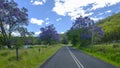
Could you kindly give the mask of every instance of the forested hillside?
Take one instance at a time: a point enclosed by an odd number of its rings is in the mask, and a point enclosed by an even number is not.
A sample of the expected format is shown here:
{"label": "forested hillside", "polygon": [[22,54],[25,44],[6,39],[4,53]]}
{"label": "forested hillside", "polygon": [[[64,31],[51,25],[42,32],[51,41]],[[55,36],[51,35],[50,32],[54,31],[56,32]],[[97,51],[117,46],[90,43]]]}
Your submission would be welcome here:
{"label": "forested hillside", "polygon": [[120,40],[120,13],[117,13],[117,14],[110,16],[104,19],[97,22],[97,25],[101,26],[104,32],[104,36],[103,41],[105,42],[109,42],[113,41],[111,42],[118,41]]}

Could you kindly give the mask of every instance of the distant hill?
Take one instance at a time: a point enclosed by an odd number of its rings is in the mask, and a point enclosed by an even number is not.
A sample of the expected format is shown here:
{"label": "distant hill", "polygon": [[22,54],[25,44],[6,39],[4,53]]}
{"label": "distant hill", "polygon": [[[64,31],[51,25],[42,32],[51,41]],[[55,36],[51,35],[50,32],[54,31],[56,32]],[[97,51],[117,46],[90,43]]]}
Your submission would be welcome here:
{"label": "distant hill", "polygon": [[115,14],[104,19],[97,22],[97,25],[101,26],[104,32],[104,37],[103,41],[107,42],[106,41],[112,42],[110,41],[116,41],[120,40],[120,13],[116,13],[118,14]]}

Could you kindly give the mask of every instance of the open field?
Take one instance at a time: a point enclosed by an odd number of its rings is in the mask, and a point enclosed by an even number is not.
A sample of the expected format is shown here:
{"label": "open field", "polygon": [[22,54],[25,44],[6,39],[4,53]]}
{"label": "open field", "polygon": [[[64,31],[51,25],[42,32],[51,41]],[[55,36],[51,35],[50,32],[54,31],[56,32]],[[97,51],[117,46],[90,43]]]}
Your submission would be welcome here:
{"label": "open field", "polygon": [[61,44],[59,47],[59,45],[56,45],[52,46],[46,46],[48,47],[40,46],[35,46],[31,48],[23,49],[19,49],[19,59],[17,62],[16,58],[16,54],[15,49],[10,50],[8,49],[0,50],[0,68],[2,67],[3,68],[36,68],[40,66],[40,64],[42,64],[45,60],[51,56],[60,48],[61,48]]}
{"label": "open field", "polygon": [[120,43],[114,43],[110,44],[102,44],[96,45],[92,47],[82,48],[79,49],[82,50],[88,54],[98,58],[112,64],[118,67],[119,68],[120,68]]}

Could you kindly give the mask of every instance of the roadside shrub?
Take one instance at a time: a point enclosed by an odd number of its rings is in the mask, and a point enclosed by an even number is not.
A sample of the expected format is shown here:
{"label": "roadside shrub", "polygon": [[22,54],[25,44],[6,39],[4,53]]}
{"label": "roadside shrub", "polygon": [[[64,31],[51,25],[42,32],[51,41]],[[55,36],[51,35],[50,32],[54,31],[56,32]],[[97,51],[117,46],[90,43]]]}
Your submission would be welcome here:
{"label": "roadside shrub", "polygon": [[120,47],[120,45],[116,44],[115,45],[114,43],[113,48],[117,48]]}
{"label": "roadside shrub", "polygon": [[6,51],[0,54],[2,56],[7,56],[11,53],[8,51]]}
{"label": "roadside shrub", "polygon": [[104,48],[101,48],[97,51],[104,53],[106,52]]}
{"label": "roadside shrub", "polygon": [[12,61],[16,60],[16,56],[12,56],[8,58],[8,61]]}

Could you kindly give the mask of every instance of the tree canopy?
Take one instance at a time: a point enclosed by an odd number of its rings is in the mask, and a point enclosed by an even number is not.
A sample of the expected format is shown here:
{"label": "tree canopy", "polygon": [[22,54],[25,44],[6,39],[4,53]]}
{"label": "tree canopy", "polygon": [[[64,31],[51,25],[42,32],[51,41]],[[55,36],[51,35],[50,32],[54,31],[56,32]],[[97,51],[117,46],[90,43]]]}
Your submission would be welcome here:
{"label": "tree canopy", "polygon": [[60,38],[59,35],[55,29],[56,28],[52,25],[48,25],[50,26],[46,26],[45,28],[40,28],[41,32],[39,36],[39,37],[44,44],[51,44],[49,45],[59,42]]}
{"label": "tree canopy", "polygon": [[86,46],[90,45],[91,43],[91,39],[94,39],[94,43],[95,42],[101,41],[101,37],[102,38],[104,33],[103,32],[101,29],[101,27],[95,25],[93,20],[88,17],[84,17],[80,16],[81,17],[76,18],[75,22],[74,22],[72,27],[71,28],[67,33],[68,38],[71,42],[73,45]]}
{"label": "tree canopy", "polygon": [[5,45],[7,45],[9,49],[10,48],[11,48],[10,42],[11,40],[11,36],[12,32],[13,32],[20,26],[29,24],[28,23],[28,16],[27,11],[29,11],[25,8],[24,7],[20,9],[19,7],[18,9],[18,6],[16,2],[13,1],[15,0],[0,0],[0,30],[1,36],[0,37],[1,37],[0,41],[4,42],[0,44]]}

